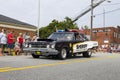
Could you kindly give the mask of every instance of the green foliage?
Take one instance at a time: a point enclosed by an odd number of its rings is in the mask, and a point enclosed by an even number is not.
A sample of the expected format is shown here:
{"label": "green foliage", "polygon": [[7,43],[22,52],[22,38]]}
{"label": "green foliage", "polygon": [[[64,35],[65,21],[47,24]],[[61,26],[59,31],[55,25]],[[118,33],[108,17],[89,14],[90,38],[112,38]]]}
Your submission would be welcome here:
{"label": "green foliage", "polygon": [[90,28],[86,25],[85,24],[84,29],[88,29]]}
{"label": "green foliage", "polygon": [[40,38],[45,39],[46,38],[52,33],[56,31],[56,27],[58,29],[63,29],[61,30],[68,29],[78,29],[78,27],[76,23],[73,23],[71,19],[67,17],[66,17],[64,21],[60,21],[60,22],[54,19],[50,24],[49,22],[49,25],[45,27],[40,28],[39,30]]}

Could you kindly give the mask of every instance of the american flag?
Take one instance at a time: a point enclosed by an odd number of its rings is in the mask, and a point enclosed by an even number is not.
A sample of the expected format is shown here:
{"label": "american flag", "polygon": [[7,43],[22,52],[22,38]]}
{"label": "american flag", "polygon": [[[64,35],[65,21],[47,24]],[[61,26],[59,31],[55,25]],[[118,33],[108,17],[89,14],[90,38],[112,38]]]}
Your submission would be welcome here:
{"label": "american flag", "polygon": [[83,33],[84,33],[84,29],[85,28],[81,27],[80,32]]}

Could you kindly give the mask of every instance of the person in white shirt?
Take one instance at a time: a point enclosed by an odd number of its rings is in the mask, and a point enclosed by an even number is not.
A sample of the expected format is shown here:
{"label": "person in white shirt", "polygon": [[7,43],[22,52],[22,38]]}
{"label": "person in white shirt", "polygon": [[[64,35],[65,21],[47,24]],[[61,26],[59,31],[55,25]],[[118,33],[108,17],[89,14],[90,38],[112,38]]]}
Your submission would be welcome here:
{"label": "person in white shirt", "polygon": [[28,42],[31,41],[30,35],[26,32],[23,36],[24,40],[24,42]]}
{"label": "person in white shirt", "polygon": [[32,41],[37,42],[37,38],[38,39],[40,38],[36,35],[38,34],[35,34],[32,39]]}
{"label": "person in white shirt", "polygon": [[4,56],[4,50],[6,46],[7,42],[7,38],[6,31],[5,29],[2,29],[2,32],[0,34],[0,54]]}

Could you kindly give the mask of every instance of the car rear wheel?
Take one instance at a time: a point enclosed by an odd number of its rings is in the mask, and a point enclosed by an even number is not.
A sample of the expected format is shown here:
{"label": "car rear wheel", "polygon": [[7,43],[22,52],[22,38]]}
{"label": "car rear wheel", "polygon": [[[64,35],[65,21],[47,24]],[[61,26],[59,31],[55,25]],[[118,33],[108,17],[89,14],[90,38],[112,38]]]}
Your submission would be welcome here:
{"label": "car rear wheel", "polygon": [[88,51],[83,53],[83,57],[91,57],[92,53],[93,52],[89,49]]}

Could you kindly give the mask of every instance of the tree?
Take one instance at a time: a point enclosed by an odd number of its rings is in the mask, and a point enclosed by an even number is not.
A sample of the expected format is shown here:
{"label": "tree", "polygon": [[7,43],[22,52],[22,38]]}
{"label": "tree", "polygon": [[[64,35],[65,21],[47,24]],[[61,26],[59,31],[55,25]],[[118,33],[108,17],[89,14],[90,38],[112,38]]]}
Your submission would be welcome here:
{"label": "tree", "polygon": [[51,24],[50,22],[48,26],[40,28],[39,30],[40,38],[44,38],[42,39],[46,38],[52,33],[56,31],[56,29],[62,29],[62,30],[70,28],[68,29],[79,29],[76,23],[73,23],[71,19],[68,17],[66,17],[64,21],[60,21],[59,23],[59,21],[54,19],[55,20],[52,20]]}
{"label": "tree", "polygon": [[84,29],[88,29],[90,28],[86,25],[85,24]]}

